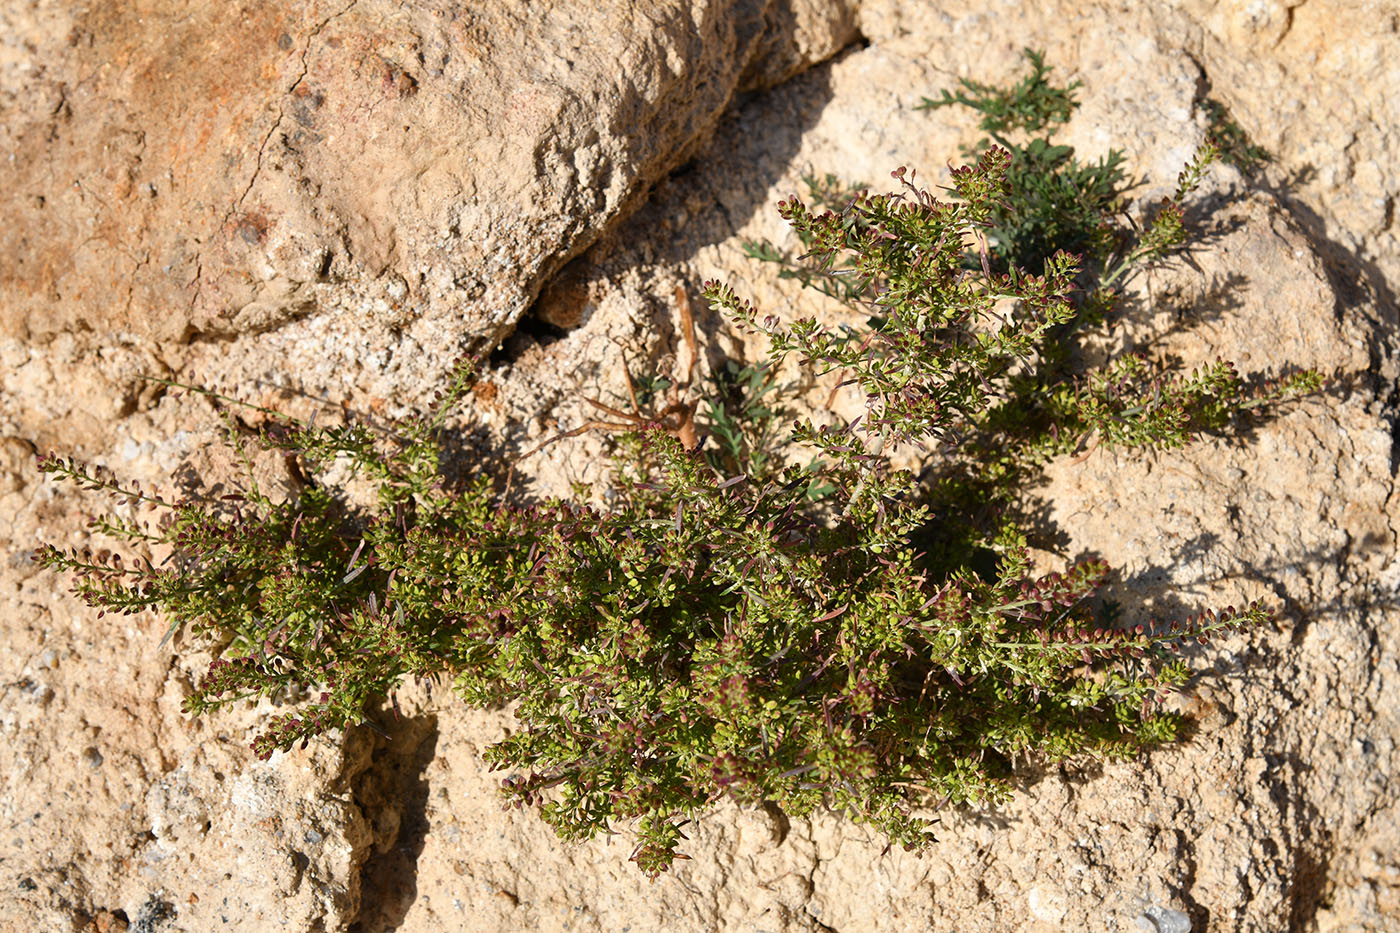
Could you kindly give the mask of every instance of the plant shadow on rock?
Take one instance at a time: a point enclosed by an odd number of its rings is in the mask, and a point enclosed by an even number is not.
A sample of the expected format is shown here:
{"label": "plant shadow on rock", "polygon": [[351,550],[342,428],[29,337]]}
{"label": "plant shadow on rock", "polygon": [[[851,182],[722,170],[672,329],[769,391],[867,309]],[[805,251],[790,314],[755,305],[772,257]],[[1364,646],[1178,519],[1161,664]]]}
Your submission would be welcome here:
{"label": "plant shadow on rock", "polygon": [[[1270,739],[1281,726],[1282,710],[1306,708],[1313,701],[1290,675],[1285,654],[1268,642],[1255,640],[1225,662],[1199,646],[1188,646],[1183,653],[1197,671],[1192,683],[1237,683],[1232,693],[1239,696],[1245,684],[1254,684],[1277,703],[1249,711],[1251,727],[1240,734],[1244,745],[1236,754],[1241,761],[1260,757],[1268,764],[1261,777],[1277,813],[1277,837],[1263,840],[1265,858],[1281,860],[1287,879],[1289,929],[1305,929],[1325,901],[1334,851],[1333,831],[1310,795],[1298,791],[1313,782],[1313,765],[1301,754]],[[1195,607],[1179,594],[1188,591],[1213,591],[1223,584],[1247,580],[1270,589],[1282,605],[1277,621],[1293,650],[1300,647],[1310,626],[1331,618],[1336,621],[1371,618],[1400,609],[1400,599],[1392,589],[1371,584],[1358,596],[1356,587],[1329,600],[1300,602],[1282,584],[1286,570],[1311,575],[1323,567],[1334,567],[1348,558],[1336,551],[1314,548],[1273,563],[1252,561],[1167,587],[1161,570],[1149,569],[1112,582],[1109,588],[1129,601],[1151,592],[1153,615],[1168,615],[1189,613]],[[1220,554],[1221,537],[1208,531],[1173,548],[1165,565],[1197,564],[1208,555]],[[1209,913],[1189,896],[1191,878],[1179,883],[1177,893],[1186,902],[1194,924],[1208,924]],[[1229,726],[1245,712],[1223,706],[1214,707],[1221,726]],[[1372,680],[1380,655],[1368,653],[1366,668],[1353,674],[1362,683]],[[1202,733],[1204,727],[1193,717],[1185,720],[1182,740],[1190,741]],[[1359,542],[1359,549],[1389,548],[1391,543],[1373,536]]]}
{"label": "plant shadow on rock", "polygon": [[354,933],[387,933],[398,928],[416,899],[418,863],[430,825],[427,810],[430,785],[425,773],[435,756],[439,733],[437,715],[399,716],[393,706],[375,717],[381,724],[376,730],[369,766],[351,781],[354,803],[362,810],[372,829],[372,848],[360,869],[360,909],[349,929]]}
{"label": "plant shadow on rock", "polygon": [[1324,261],[1324,266],[1337,300],[1337,315],[1373,304],[1385,322],[1394,326],[1400,318],[1400,307],[1393,289],[1376,263],[1363,257],[1358,247],[1349,247],[1328,235],[1328,222],[1296,194],[1316,178],[1316,166],[1308,165],[1286,172],[1269,172],[1272,155],[1250,141],[1245,131],[1231,117],[1227,108],[1211,96],[1212,86],[1205,68],[1197,61],[1199,71],[1196,104],[1206,112],[1212,130],[1222,143],[1224,160],[1239,169],[1251,185],[1266,191],[1279,201],[1299,225],[1315,251]]}
{"label": "plant shadow on rock", "polygon": [[[544,285],[513,333],[490,358],[492,366],[517,363],[531,346],[546,347],[589,321],[595,297],[606,283],[633,271],[637,262],[660,268],[684,268],[701,248],[730,240],[768,201],[771,187],[780,180],[806,135],[832,98],[831,67],[866,43],[859,37],[842,51],[774,88],[740,93],[722,115],[712,137],[696,154],[661,178],[631,214],[619,220],[592,245],[570,261]],[[653,344],[678,346],[682,336],[670,332],[674,321],[669,313],[648,313],[647,322],[655,326]],[[724,323],[697,300],[695,324],[709,336]],[[712,339],[700,341],[714,372],[724,367],[725,360]],[[753,102],[761,99],[769,106],[776,95],[784,104],[778,118],[767,105],[761,119]],[[719,162],[739,167],[733,172],[698,171],[698,167]],[[659,353],[637,364],[657,363]]]}
{"label": "plant shadow on rock", "polygon": [[1211,83],[1205,69],[1197,62],[1200,71],[1196,103],[1205,108],[1218,135],[1229,142],[1227,152],[1235,154],[1234,163],[1251,184],[1273,196],[1298,226],[1314,252],[1322,259],[1323,269],[1335,299],[1334,313],[1339,321],[1350,315],[1363,315],[1372,321],[1367,379],[1353,383],[1353,387],[1383,401],[1382,415],[1391,429],[1390,477],[1400,474],[1400,380],[1397,376],[1397,348],[1393,335],[1400,326],[1400,303],[1392,286],[1376,262],[1363,256],[1360,245],[1349,246],[1329,233],[1329,222],[1297,194],[1317,177],[1316,166],[1308,165],[1286,172],[1269,170],[1270,154],[1250,142],[1243,129],[1235,123],[1224,106],[1210,97]]}
{"label": "plant shadow on rock", "polygon": [[453,490],[465,490],[478,476],[506,477],[514,466],[521,451],[519,440],[509,440],[504,444],[498,444],[487,427],[480,424],[454,425],[444,427],[441,436],[443,456],[441,471],[446,488]]}
{"label": "plant shadow on rock", "polygon": [[[1148,353],[1161,344],[1169,342],[1171,338],[1207,324],[1221,321],[1233,312],[1239,311],[1245,305],[1240,296],[1249,282],[1248,277],[1235,272],[1210,277],[1197,293],[1175,297],[1175,301],[1179,302],[1171,327],[1138,338],[1136,348]],[[1165,296],[1167,300],[1172,300],[1173,296]]]}
{"label": "plant shadow on rock", "polygon": [[1328,235],[1328,222],[1293,192],[1302,184],[1305,174],[1301,173],[1293,178],[1264,186],[1284,207],[1323,262],[1323,269],[1337,299],[1335,313],[1339,321],[1349,315],[1365,315],[1373,320],[1368,355],[1370,359],[1365,385],[1357,387],[1383,401],[1383,417],[1389,425],[1391,434],[1390,473],[1393,480],[1400,471],[1400,380],[1395,377],[1400,364],[1394,335],[1400,327],[1400,305],[1394,290],[1377,264],[1361,254],[1359,247],[1350,247]]}

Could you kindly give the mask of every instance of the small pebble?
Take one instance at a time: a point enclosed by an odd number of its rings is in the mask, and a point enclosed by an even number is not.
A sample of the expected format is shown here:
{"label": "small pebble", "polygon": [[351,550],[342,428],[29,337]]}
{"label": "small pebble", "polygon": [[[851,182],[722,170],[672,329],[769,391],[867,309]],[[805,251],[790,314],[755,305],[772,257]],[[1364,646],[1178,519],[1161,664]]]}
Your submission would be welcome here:
{"label": "small pebble", "polygon": [[21,684],[21,688],[29,699],[36,701],[43,706],[47,706],[54,696],[54,689],[42,681],[26,681]]}
{"label": "small pebble", "polygon": [[1151,905],[1137,918],[1136,927],[1142,933],[1191,933],[1192,929],[1191,920],[1186,913],[1173,909]]}

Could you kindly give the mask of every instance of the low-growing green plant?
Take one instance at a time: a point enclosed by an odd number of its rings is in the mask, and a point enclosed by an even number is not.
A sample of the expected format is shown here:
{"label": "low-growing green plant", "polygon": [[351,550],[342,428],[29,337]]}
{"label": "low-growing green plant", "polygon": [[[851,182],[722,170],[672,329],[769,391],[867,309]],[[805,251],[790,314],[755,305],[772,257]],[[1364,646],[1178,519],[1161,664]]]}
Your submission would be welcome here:
{"label": "low-growing green plant", "polygon": [[[841,269],[842,297],[871,313],[866,331],[832,331],[815,320],[766,317],[718,281],[703,287],[711,306],[771,341],[769,364],[723,374],[708,414],[720,451],[689,450],[658,425],[633,434],[604,508],[581,496],[531,504],[503,500],[486,476],[452,487],[441,477],[439,435],[450,410],[469,390],[476,364],[462,361],[433,409],[383,437],[357,425],[317,427],[262,408],[256,443],[293,454],[310,482],[297,497],[280,502],[251,485],[230,497],[169,501],[62,457],[45,457],[43,470],[163,513],[154,529],[109,519],[100,530],[173,553],[164,565],[42,547],[42,563],[77,575],[76,590],[104,612],[154,610],[215,647],[218,657],[185,705],[192,714],[298,687],[315,699],[275,719],[252,742],[262,757],[364,719],[365,707],[407,677],[450,679],[464,702],[484,708],[514,702],[518,727],[487,750],[509,805],[535,807],[566,841],[633,826],[637,865],[653,877],[677,859],[685,825],[723,799],[777,805],[794,817],[833,807],[911,849],[930,844],[936,806],[1004,800],[1018,759],[1124,758],[1177,736],[1181,720],[1158,702],[1188,679],[1179,645],[1269,617],[1257,604],[1166,622],[1113,623],[1095,597],[1110,573],[1104,560],[1082,559],[1056,572],[1035,572],[1012,503],[1034,466],[1077,449],[1091,435],[1106,448],[1152,450],[1178,446],[1255,406],[1316,384],[1310,373],[1249,393],[1227,363],[1186,374],[1159,372],[1138,356],[1075,375],[1065,346],[1101,294],[1080,284],[1081,259],[1062,251],[1039,257],[1036,272],[990,263],[988,233],[1006,221],[1015,156],[996,145],[951,175],[953,200],[938,199],[901,168],[895,193],[851,195],[838,209],[814,212],[794,196],[779,208],[806,245],[815,288]],[[809,467],[781,466],[769,444],[771,372],[790,353],[820,371],[839,370],[866,395],[866,412],[853,423],[792,422],[791,442],[816,450]],[[333,463],[351,463],[378,489],[378,508],[354,509],[324,478]],[[1185,236],[1179,222],[1159,216],[1128,255],[1138,262],[1164,255]],[[890,452],[909,443],[931,449],[938,468],[930,485],[890,466]]]}
{"label": "low-growing green plant", "polygon": [[725,365],[712,376],[713,389],[705,400],[705,425],[715,442],[715,449],[705,452],[706,459],[717,472],[726,473],[746,472],[754,476],[767,476],[774,466],[774,450],[780,440],[781,412],[774,404],[774,396],[781,394],[773,367],[762,364],[743,364],[727,359]]}
{"label": "low-growing green plant", "polygon": [[[851,277],[855,270],[850,257],[842,257],[840,265],[827,267],[804,262],[787,251],[779,249],[768,240],[744,240],[741,247],[749,258],[779,265],[779,278],[796,280],[804,286],[849,304],[859,300],[859,289]],[[848,223],[856,224],[862,221],[846,209],[865,188],[865,184],[844,185],[837,176],[829,173],[823,176],[804,175],[802,179],[808,190],[808,203],[820,210],[829,210]],[[797,228],[797,234],[805,252],[813,245],[806,231]]]}
{"label": "low-growing green plant", "polygon": [[1071,146],[1055,143],[1050,135],[1054,127],[1067,123],[1078,106],[1075,93],[1081,85],[1078,81],[1062,87],[1052,83],[1041,51],[1023,50],[1032,71],[1011,88],[999,88],[962,78],[957,93],[944,90],[938,100],[925,97],[915,109],[930,110],[961,105],[982,114],[978,127],[989,135],[964,153],[969,159],[978,160],[993,144],[1011,153],[1005,202],[992,208],[986,233],[993,268],[999,272],[1014,266],[1040,271],[1040,265],[1059,250],[1083,254],[1089,265],[1105,260],[1119,243],[1112,217],[1121,211],[1124,182],[1122,152],[1113,150],[1093,164],[1080,162]]}
{"label": "low-growing green plant", "polygon": [[1236,168],[1247,177],[1255,176],[1264,165],[1272,161],[1272,156],[1267,149],[1252,142],[1245,130],[1236,122],[1224,104],[1212,98],[1205,98],[1200,105],[1207,118],[1210,135],[1220,149],[1222,161]]}
{"label": "low-growing green plant", "polygon": [[[776,368],[767,362],[743,364],[731,359],[713,374],[711,390],[705,396],[702,424],[711,442],[702,452],[706,461],[718,475],[746,474],[751,480],[765,481],[775,478],[784,466],[781,448],[787,439],[782,432],[793,414],[788,406],[796,387],[778,382]],[[804,469],[812,476],[805,491],[809,500],[818,501],[834,491],[821,477],[821,461],[813,458]]]}

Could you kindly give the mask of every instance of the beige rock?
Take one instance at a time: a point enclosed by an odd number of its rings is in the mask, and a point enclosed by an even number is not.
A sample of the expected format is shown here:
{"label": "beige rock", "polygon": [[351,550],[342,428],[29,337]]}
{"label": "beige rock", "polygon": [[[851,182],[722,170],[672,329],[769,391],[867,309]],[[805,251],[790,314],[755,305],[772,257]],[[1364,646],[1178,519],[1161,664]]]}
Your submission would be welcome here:
{"label": "beige rock", "polygon": [[[1384,931],[1400,921],[1396,786],[1400,637],[1391,423],[1394,339],[1395,20],[1384,3],[1084,4],[866,2],[862,4],[412,5],[360,1],[347,6],[78,8],[13,2],[0,12],[6,225],[0,235],[0,531],[8,556],[0,566],[0,821],[0,929],[233,929],[500,930],[1139,929],[1179,910],[1199,929]],[[1226,355],[1248,376],[1316,364],[1335,378],[1327,393],[1226,436],[1148,459],[1104,453],[1051,466],[1039,491],[1069,555],[1098,551],[1115,565],[1114,595],[1130,610],[1168,615],[1260,597],[1283,610],[1279,626],[1205,647],[1191,660],[1206,673],[1185,706],[1202,727],[1192,740],[1137,762],[1047,774],[993,813],[943,812],[939,844],[920,859],[831,814],[797,821],[725,806],[687,828],[690,862],[652,886],[628,864],[626,836],[564,847],[532,813],[501,812],[481,751],[513,723],[508,711],[467,711],[443,688],[407,685],[368,729],[260,764],[247,749],[248,731],[278,710],[264,703],[189,722],[179,707],[209,657],[154,617],[96,617],[24,556],[37,539],[80,545],[95,497],[48,485],[30,471],[35,449],[77,450],[144,484],[169,489],[182,462],[227,482],[217,418],[206,401],[150,389],[139,374],[178,375],[309,415],[319,395],[378,416],[415,407],[465,340],[504,333],[542,289],[540,319],[510,340],[474,399],[463,469],[480,468],[592,416],[586,397],[626,406],[623,372],[682,372],[678,285],[696,306],[704,367],[752,348],[699,307],[697,282],[720,274],[772,313],[840,313],[741,257],[744,237],[791,243],[774,207],[811,170],[881,185],[903,163],[931,184],[976,133],[965,113],[911,109],[961,76],[991,79],[1017,71],[1023,45],[1042,47],[1059,75],[1083,79],[1082,107],[1063,135],[1088,156],[1124,148],[1142,200],[1160,196],[1207,129],[1198,98],[1214,94],[1278,160],[1257,183],[1221,170],[1200,197],[1216,211],[1192,259],[1137,278],[1130,308],[1100,350],[1133,348],[1193,365]],[[538,453],[522,481],[545,493],[597,475],[603,438],[586,434]],[[854,23],[868,42],[804,72],[848,41]]]}
{"label": "beige rock", "polygon": [[318,307],[326,282],[392,280],[410,319],[449,320],[464,338],[492,341],[513,323],[548,277],[695,149],[736,92],[766,87],[833,53],[853,37],[853,15],[844,4],[707,2],[630,5],[429,2],[412,5],[355,0],[247,7],[163,2],[133,8],[107,5],[46,22],[49,10],[13,8],[5,15],[15,40],[3,88],[7,161],[0,169],[8,218],[0,243],[1,331],[41,342],[61,332],[92,332],[100,344],[125,331],[170,343],[201,334],[243,334],[268,330]]}

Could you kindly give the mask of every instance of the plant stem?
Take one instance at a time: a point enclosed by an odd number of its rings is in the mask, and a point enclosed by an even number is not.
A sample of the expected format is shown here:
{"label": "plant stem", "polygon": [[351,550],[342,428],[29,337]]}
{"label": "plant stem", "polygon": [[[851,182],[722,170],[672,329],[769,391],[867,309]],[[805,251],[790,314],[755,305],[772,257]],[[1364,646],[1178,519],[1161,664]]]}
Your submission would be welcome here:
{"label": "plant stem", "polygon": [[[866,485],[874,470],[863,472],[852,494],[840,516],[842,521],[848,518],[855,504],[863,492]],[[870,454],[877,457],[882,454],[888,439],[889,426],[887,425],[882,428],[876,444]]]}

